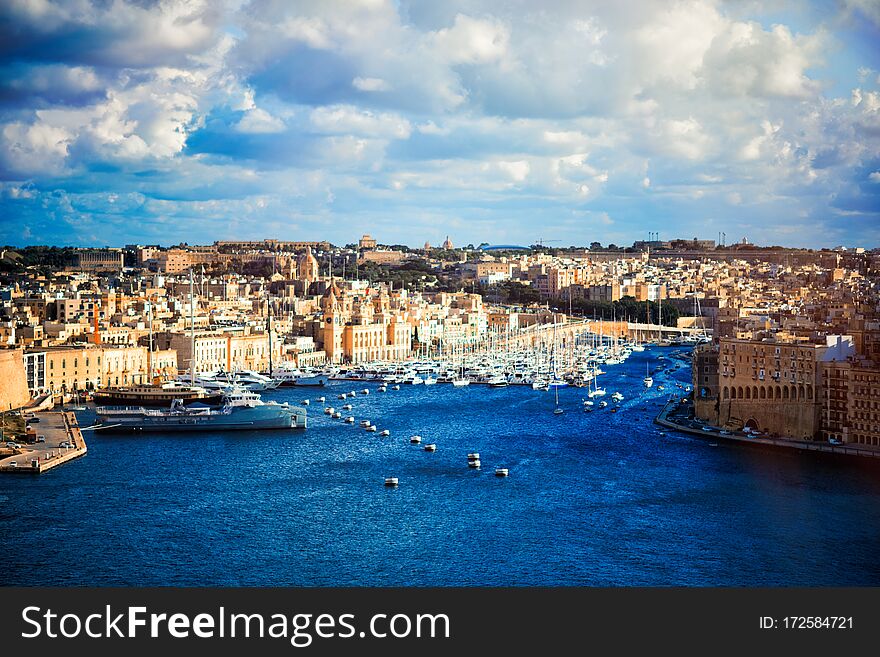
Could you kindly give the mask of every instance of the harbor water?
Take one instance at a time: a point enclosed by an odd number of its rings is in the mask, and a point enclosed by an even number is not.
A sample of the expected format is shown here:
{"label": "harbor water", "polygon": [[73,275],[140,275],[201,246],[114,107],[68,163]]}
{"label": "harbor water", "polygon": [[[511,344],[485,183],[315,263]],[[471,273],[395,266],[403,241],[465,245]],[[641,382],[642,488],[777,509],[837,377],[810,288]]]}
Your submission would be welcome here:
{"label": "harbor water", "polygon": [[[669,357],[670,349],[648,348],[619,365],[607,365],[599,383],[608,389],[608,407],[584,413],[585,388],[560,388],[561,415],[554,415],[555,394],[524,387],[417,385],[380,393],[376,383],[335,382],[323,388],[287,388],[265,393],[263,399],[295,402],[310,398],[308,430],[187,434],[86,435],[88,455],[42,476],[0,477],[0,546],[5,557],[0,579],[3,585],[273,586],[634,585],[815,586],[880,585],[880,472],[854,461],[712,443],[672,432],[665,435],[651,422],[667,399],[691,379],[689,363]],[[322,394],[335,409],[351,402],[354,426],[323,414]],[[385,438],[358,426],[364,418],[391,434]],[[644,389],[645,360],[655,369],[653,388]],[[480,451],[482,468],[468,468],[467,453]],[[78,413],[83,428],[94,422],[93,410]],[[625,395],[616,413],[609,395],[616,390]],[[385,476],[399,477],[399,487],[384,487]],[[495,465],[509,468],[510,477],[495,477]],[[336,395],[353,390],[359,394],[343,401]],[[437,452],[425,452],[425,443],[437,443]],[[409,443],[415,433],[422,437],[421,446]]]}

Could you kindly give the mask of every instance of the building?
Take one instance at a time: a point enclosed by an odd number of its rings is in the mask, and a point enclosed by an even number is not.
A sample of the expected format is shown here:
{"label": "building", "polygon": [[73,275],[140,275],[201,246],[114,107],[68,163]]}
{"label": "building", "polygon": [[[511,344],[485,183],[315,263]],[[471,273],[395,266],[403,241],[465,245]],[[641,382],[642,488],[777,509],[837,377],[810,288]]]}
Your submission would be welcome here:
{"label": "building", "polygon": [[0,349],[0,391],[0,410],[5,411],[18,408],[26,404],[31,398],[28,388],[25,367],[22,350],[14,349]]}
{"label": "building", "polygon": [[850,359],[841,361],[834,360],[822,363],[823,387],[822,412],[822,437],[860,446],[880,447],[880,368],[870,362]]}
{"label": "building", "polygon": [[92,390],[102,386],[104,382],[102,364],[103,349],[91,346],[57,347],[47,348],[45,360],[46,366],[46,390],[52,393],[60,393],[78,390]]}
{"label": "building", "polygon": [[124,252],[120,249],[107,249],[77,249],[74,256],[75,260],[72,268],[79,271],[100,272],[107,272],[120,271],[124,266]]}
{"label": "building", "polygon": [[367,262],[372,262],[380,264],[397,265],[401,263],[408,256],[404,252],[392,250],[369,250],[363,252],[359,260],[360,265]]}
{"label": "building", "polygon": [[453,250],[454,248],[453,242],[451,240],[448,235],[443,243],[441,248],[445,250]]}
{"label": "building", "polygon": [[377,360],[402,360],[410,355],[412,348],[412,328],[405,312],[401,307],[393,308],[391,297],[383,290],[366,290],[342,289],[333,281],[324,294],[321,301],[323,316],[321,338],[327,361],[334,363],[350,362],[355,363]]}
{"label": "building", "polygon": [[823,418],[823,391],[822,368],[827,361],[844,359],[854,351],[851,339],[832,335],[824,344],[798,340],[784,341],[778,338],[744,339],[722,337],[717,346],[706,345],[695,350],[693,365],[694,403],[696,417],[713,425],[735,429],[750,428],[774,435],[803,440],[821,439]]}
{"label": "building", "polygon": [[31,395],[35,397],[48,392],[46,376],[46,351],[40,351],[38,352],[26,352],[23,357],[27,384],[28,389]]}
{"label": "building", "polygon": [[363,251],[368,250],[372,250],[377,248],[377,241],[368,234],[364,234],[359,241],[358,246],[359,250]]}

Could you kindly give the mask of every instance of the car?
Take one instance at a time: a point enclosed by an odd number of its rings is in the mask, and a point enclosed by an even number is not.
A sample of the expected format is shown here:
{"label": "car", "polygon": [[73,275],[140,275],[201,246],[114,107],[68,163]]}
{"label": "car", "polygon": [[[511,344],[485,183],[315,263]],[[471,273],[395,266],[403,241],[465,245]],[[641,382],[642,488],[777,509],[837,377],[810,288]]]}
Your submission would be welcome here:
{"label": "car", "polygon": [[41,443],[45,443],[46,441],[45,436],[43,435],[38,435],[36,438],[36,442]]}
{"label": "car", "polygon": [[41,421],[39,417],[33,416],[27,418],[27,422],[32,424],[34,423],[38,423]]}
{"label": "car", "polygon": [[59,448],[70,448],[74,446],[70,443],[66,441],[59,443]]}
{"label": "car", "polygon": [[17,467],[17,463],[15,462],[10,462],[10,463],[6,465],[11,468],[15,468]]}
{"label": "car", "polygon": [[716,430],[712,427],[704,426],[700,428],[702,429],[700,430],[710,432]]}
{"label": "car", "polygon": [[5,443],[7,448],[15,449],[19,448],[19,446],[16,442],[9,441]]}

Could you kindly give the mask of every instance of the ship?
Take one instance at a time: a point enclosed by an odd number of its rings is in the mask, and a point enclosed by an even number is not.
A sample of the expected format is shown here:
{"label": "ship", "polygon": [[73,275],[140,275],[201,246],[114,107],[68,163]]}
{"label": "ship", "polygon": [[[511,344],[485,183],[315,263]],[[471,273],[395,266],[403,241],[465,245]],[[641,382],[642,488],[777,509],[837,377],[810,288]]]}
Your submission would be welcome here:
{"label": "ship", "polygon": [[176,400],[186,404],[197,402],[208,405],[217,405],[221,403],[223,398],[222,394],[211,392],[200,386],[185,385],[179,382],[172,381],[159,384],[145,384],[114,388],[105,388],[97,390],[93,393],[93,400],[96,404],[108,406],[122,405],[127,406],[168,407]]}
{"label": "ship", "polygon": [[235,390],[224,396],[222,407],[213,407],[201,404],[184,405],[180,400],[175,400],[169,409],[125,406],[103,406],[96,409],[98,424],[93,428],[97,431],[110,432],[132,432],[137,431],[160,432],[257,430],[280,429],[307,429],[307,414],[305,408],[272,401],[263,403],[258,394],[244,390]]}

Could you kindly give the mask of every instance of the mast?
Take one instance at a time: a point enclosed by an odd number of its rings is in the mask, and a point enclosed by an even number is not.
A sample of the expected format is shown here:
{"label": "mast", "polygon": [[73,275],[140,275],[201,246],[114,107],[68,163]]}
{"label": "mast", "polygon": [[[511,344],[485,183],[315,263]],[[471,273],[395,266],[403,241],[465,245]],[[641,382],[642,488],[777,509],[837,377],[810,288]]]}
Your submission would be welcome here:
{"label": "mast", "polygon": [[190,373],[191,385],[195,386],[195,370],[196,358],[194,322],[194,284],[193,271],[191,267],[190,272],[190,308],[191,330],[191,348]]}
{"label": "mast", "polygon": [[271,317],[272,315],[270,301],[269,297],[267,295],[267,324],[268,334],[269,356],[269,374],[271,377],[273,372],[272,355],[272,332]]}
{"label": "mast", "polygon": [[152,304],[148,299],[148,307],[149,337],[148,360],[148,383],[152,383],[153,379],[153,336],[152,325],[153,321],[152,316]]}

